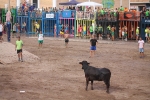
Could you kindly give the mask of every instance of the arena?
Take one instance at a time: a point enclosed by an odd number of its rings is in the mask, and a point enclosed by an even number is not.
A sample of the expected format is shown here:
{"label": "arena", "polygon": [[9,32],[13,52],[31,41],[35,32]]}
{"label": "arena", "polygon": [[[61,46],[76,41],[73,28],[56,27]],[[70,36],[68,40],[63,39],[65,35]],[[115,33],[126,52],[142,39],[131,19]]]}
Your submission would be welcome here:
{"label": "arena", "polygon": [[[90,45],[89,40],[74,39],[70,39],[68,48],[65,48],[64,39],[59,38],[45,38],[44,43],[42,48],[38,49],[38,45],[37,38],[30,38],[21,36],[22,41],[23,39],[24,45],[23,50],[24,62],[18,62],[17,56],[14,45],[15,45],[16,38],[12,38],[12,46],[6,45],[4,41],[0,46],[0,50],[5,50],[9,52],[4,54],[4,56],[0,58],[1,61],[4,57],[14,61],[11,62],[0,64],[0,100],[54,100],[92,100],[90,99],[99,100],[149,100],[150,96],[150,67],[149,69],[150,61],[150,45],[145,43],[145,58],[139,58],[138,47],[137,42],[124,42],[120,41],[110,42],[112,41],[99,40],[97,47],[96,56],[92,58],[89,58],[89,49]],[[108,95],[106,92],[106,88],[103,82],[94,81],[94,90],[90,90],[90,83],[89,86],[88,91],[85,91],[85,79],[84,72],[79,64],[81,60],[86,60],[90,62],[90,65],[100,68],[106,67],[110,69],[112,73],[110,84],[110,92]],[[27,52],[33,53],[29,55]],[[24,91],[23,93],[19,91]],[[6,41],[6,37],[4,40]]]}
{"label": "arena", "polygon": [[[29,3],[36,0],[27,0],[28,2],[16,3],[21,7],[13,8],[12,6],[16,7],[15,0],[12,0],[11,9],[0,9],[1,13],[0,29],[0,100],[93,100],[149,100],[150,96],[150,43],[150,12],[145,0],[145,5],[141,3],[142,11],[137,11],[141,8],[134,7],[130,10],[130,6],[126,6],[129,2],[123,3],[125,6],[121,7],[119,2],[114,5],[118,5],[117,9],[107,8],[101,7],[93,7],[79,6],[75,8],[70,6],[62,7],[53,7],[46,4],[47,0],[44,2],[39,4],[33,5]],[[95,90],[91,90],[91,81],[88,87],[88,91],[85,90],[87,78],[83,69],[83,67],[78,63],[83,61],[84,60],[89,62],[91,66],[98,68],[108,68],[111,72],[110,85],[110,89],[109,93],[106,93],[106,86],[104,82],[104,79],[98,79],[103,81],[94,81],[93,85]],[[92,73],[95,77],[96,70]],[[59,2],[55,3],[54,5],[58,5]],[[63,2],[66,0],[61,0],[59,1]],[[134,6],[135,3],[131,2]],[[3,3],[7,3],[4,0]],[[40,0],[41,3],[43,0]]]}

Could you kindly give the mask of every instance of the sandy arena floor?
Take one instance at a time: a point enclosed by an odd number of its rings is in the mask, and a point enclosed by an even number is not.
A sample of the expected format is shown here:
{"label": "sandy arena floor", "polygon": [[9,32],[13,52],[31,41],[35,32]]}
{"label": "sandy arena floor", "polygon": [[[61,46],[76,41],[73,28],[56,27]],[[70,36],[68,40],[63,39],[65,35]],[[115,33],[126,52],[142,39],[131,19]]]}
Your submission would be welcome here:
{"label": "sandy arena floor", "polygon": [[[0,100],[150,100],[150,44],[145,44],[145,58],[139,58],[138,47],[137,42],[131,42],[113,41],[115,42],[107,41],[100,41],[97,47],[96,56],[92,58],[89,58],[89,49],[90,45],[89,40],[82,40],[72,39],[69,44],[69,48],[64,48],[64,41],[61,39],[48,38],[44,40],[43,48],[39,49],[37,47],[38,43],[36,38],[29,38],[25,37],[21,39],[24,41],[24,46],[25,52],[23,52],[25,58],[25,62],[18,62],[17,56],[13,46],[7,47],[8,43],[4,43],[0,44],[5,46],[0,46],[0,52],[4,52],[2,48],[6,48],[10,52],[5,55],[0,55],[0,60],[9,58],[9,56],[13,55],[13,62],[5,63],[4,65],[0,63]],[[105,86],[103,82],[94,82],[94,90],[90,90],[90,84],[88,91],[85,91],[85,82],[84,73],[81,67],[78,63],[83,60],[88,60],[93,66],[98,67],[105,67],[110,69],[112,73],[111,81],[110,94],[107,94]],[[11,43],[15,44],[16,38],[13,38]],[[37,60],[32,61],[31,57],[32,58]],[[24,93],[20,93],[20,91],[25,91]],[[31,56],[26,56],[30,54]]]}

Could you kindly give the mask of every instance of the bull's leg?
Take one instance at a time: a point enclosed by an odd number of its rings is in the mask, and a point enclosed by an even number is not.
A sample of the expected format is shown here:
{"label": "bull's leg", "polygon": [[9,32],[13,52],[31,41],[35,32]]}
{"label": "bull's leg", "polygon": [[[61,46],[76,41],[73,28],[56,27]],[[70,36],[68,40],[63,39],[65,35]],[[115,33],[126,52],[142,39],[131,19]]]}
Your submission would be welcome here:
{"label": "bull's leg", "polygon": [[93,79],[91,82],[91,90],[93,90]]}
{"label": "bull's leg", "polygon": [[89,78],[86,78],[86,89],[85,89],[87,92],[89,82]]}
{"label": "bull's leg", "polygon": [[104,80],[104,81],[106,85],[107,91],[105,92],[109,93],[110,81],[111,80]]}

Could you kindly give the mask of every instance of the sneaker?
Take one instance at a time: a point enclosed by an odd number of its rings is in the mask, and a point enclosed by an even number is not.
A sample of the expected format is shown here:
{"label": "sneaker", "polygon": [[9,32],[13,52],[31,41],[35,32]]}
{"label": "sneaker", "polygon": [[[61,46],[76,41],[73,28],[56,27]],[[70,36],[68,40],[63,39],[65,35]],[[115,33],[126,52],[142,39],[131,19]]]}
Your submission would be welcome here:
{"label": "sneaker", "polygon": [[21,62],[23,62],[23,59],[21,59]]}

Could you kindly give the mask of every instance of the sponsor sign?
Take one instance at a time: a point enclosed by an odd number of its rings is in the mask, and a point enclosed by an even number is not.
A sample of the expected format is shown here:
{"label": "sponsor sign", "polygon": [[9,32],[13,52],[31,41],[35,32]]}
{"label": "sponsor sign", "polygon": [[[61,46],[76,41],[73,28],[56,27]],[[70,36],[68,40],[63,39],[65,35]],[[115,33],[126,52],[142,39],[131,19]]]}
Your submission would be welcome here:
{"label": "sponsor sign", "polygon": [[54,14],[46,14],[46,18],[54,18]]}

